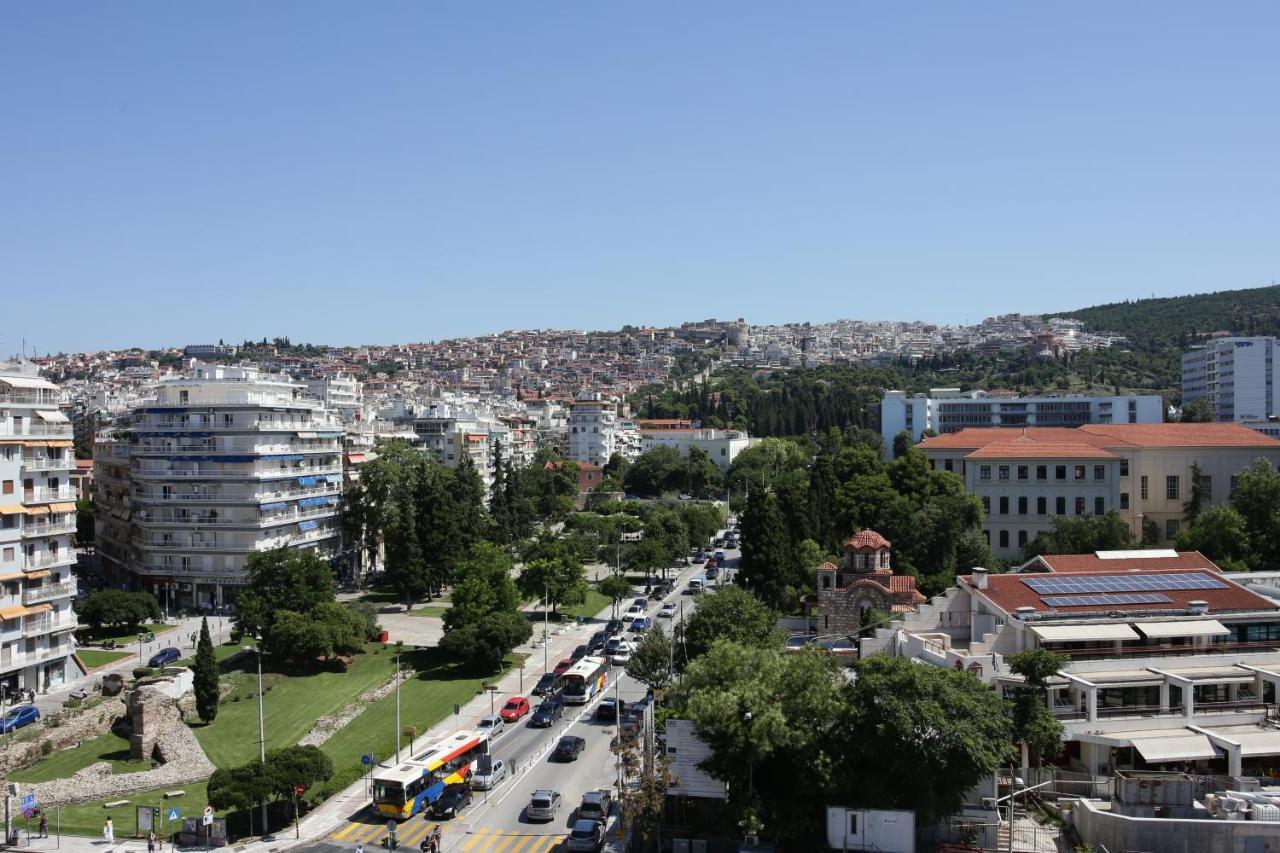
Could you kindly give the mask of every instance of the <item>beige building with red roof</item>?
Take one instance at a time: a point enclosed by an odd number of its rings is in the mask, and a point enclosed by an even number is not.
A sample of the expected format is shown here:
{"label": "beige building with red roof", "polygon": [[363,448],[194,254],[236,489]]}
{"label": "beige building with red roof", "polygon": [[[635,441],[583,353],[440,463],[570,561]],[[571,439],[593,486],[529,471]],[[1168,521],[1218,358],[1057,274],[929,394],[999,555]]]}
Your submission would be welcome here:
{"label": "beige building with red roof", "polygon": [[1223,573],[1201,553],[1153,549],[1038,556],[1009,573],[994,575],[979,567],[957,580],[957,585],[861,643],[860,656],[883,652],[929,665],[967,671],[998,691],[1014,690],[1023,682],[1007,664],[1010,655],[1029,649],[1046,649],[1060,654],[1067,662],[1048,683],[1047,705],[1064,727],[1066,747],[1050,762],[1069,770],[1105,777],[1119,769],[1187,769],[1204,774],[1257,775],[1280,763],[1280,728],[1270,726],[1280,694],[1280,590],[1250,583],[1249,573]]}
{"label": "beige building with red roof", "polygon": [[974,428],[924,439],[919,445],[935,469],[953,471],[964,478],[967,490],[982,500],[987,513],[986,531],[996,556],[1015,559],[1038,534],[1049,530],[1056,516],[1101,515],[1114,510],[1127,522],[1137,539],[1147,527],[1158,543],[1172,543],[1184,523],[1185,505],[1192,491],[1192,465],[1197,464],[1206,480],[1208,507],[1227,501],[1234,491],[1235,477],[1262,457],[1280,468],[1280,441],[1237,424],[1167,423],[1163,424],[1095,424],[1072,428]]}

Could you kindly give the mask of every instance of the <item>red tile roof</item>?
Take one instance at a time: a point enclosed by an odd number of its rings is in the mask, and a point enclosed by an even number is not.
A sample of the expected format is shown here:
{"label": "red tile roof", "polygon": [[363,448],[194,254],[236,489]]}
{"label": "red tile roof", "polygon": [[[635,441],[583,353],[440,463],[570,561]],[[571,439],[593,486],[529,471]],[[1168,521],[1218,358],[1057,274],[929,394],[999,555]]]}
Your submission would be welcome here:
{"label": "red tile roof", "polygon": [[[1128,557],[1116,559],[1102,559],[1093,554],[1051,555],[1040,555],[1028,563],[1041,562],[1053,573],[1062,574],[1102,573],[1109,574],[1121,574],[1147,571],[1165,573],[1195,570],[1219,573],[1220,569],[1209,559],[1197,551],[1189,552],[1177,552],[1176,556]],[[1022,574],[1036,574],[1032,571]]]}
{"label": "red tile roof", "polygon": [[991,443],[967,455],[965,459],[1016,459],[1039,458],[1065,458],[1116,459],[1117,455],[1105,449],[1081,442],[1039,441],[1020,437],[1012,441]]}
{"label": "red tile roof", "polygon": [[845,550],[861,550],[876,551],[891,548],[891,543],[876,531],[870,530],[863,530],[848,538],[842,543]]}
{"label": "red tile roof", "polygon": [[977,450],[993,444],[1005,444],[1022,440],[1029,442],[1087,444],[1100,448],[1115,450],[1146,447],[1254,447],[1280,449],[1280,441],[1239,424],[1217,423],[1164,423],[1160,424],[1136,424],[1086,425],[1076,428],[1046,427],[993,427],[967,428],[954,433],[926,438],[918,445],[924,450],[968,449]]}
{"label": "red tile roof", "polygon": [[[1120,609],[1127,612],[1143,611],[1164,612],[1187,609],[1191,601],[1200,600],[1207,602],[1209,616],[1226,611],[1257,610],[1280,610],[1280,605],[1235,583],[1225,576],[1221,578],[1228,586],[1220,589],[1152,590],[1166,596],[1173,602],[1062,606],[1050,606],[1043,601],[1041,595],[1024,582],[1037,576],[1021,574],[989,575],[986,590],[974,592],[986,595],[997,607],[1010,614],[1016,614],[1018,607],[1033,607],[1038,613],[1079,614],[1104,613]],[[973,591],[971,575],[958,580]],[[1158,570],[1143,573],[1160,574],[1175,574],[1180,573]]]}

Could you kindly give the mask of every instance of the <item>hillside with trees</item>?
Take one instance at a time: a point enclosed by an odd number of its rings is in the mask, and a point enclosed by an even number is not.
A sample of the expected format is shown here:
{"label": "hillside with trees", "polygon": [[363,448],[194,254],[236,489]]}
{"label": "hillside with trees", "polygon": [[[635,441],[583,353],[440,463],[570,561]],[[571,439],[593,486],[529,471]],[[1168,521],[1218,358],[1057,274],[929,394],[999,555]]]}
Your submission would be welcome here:
{"label": "hillside with trees", "polygon": [[1070,311],[1056,312],[1056,316],[1073,317],[1084,321],[1089,329],[1117,332],[1126,336],[1134,349],[1145,353],[1160,354],[1172,349],[1180,351],[1206,335],[1221,331],[1242,335],[1280,335],[1280,286],[1265,287],[1172,297],[1144,299],[1094,306]]}

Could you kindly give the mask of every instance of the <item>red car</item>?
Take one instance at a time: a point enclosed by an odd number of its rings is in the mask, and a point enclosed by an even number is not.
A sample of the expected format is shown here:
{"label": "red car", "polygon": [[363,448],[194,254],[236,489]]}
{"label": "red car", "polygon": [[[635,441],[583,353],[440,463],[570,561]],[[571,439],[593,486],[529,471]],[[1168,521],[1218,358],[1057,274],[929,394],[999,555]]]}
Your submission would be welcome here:
{"label": "red car", "polygon": [[521,696],[514,696],[509,698],[506,703],[499,712],[502,719],[508,723],[514,723],[530,713],[530,704],[526,698]]}
{"label": "red car", "polygon": [[552,672],[556,675],[562,675],[566,672],[573,666],[574,662],[573,658],[566,658],[561,660],[557,666]]}

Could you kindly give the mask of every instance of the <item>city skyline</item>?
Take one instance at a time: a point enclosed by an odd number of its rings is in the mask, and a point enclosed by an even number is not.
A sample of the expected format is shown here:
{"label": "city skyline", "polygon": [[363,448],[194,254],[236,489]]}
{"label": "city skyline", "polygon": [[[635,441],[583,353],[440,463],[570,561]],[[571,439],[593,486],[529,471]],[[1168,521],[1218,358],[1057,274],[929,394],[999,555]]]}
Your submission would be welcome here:
{"label": "city skyline", "polygon": [[12,289],[60,294],[74,309],[52,326],[35,299],[7,308],[0,349],[18,351],[22,336],[48,352],[167,342],[164,325],[179,322],[186,341],[282,334],[340,344],[379,340],[436,340],[513,328],[605,328],[731,314],[760,323],[837,316],[971,322],[1000,311],[1048,312],[1131,298],[1263,285],[1275,274],[1271,202],[1280,186],[1267,140],[1274,139],[1276,58],[1267,41],[1280,12],[1265,3],[1214,9],[1161,5],[1158,14],[1141,6],[1095,9],[871,8],[828,4],[785,13],[759,6],[570,10],[566,14],[388,5],[353,16],[337,5],[85,6],[67,10],[32,4],[13,10],[0,42],[11,131],[0,142],[8,203],[0,209],[0,274]]}

